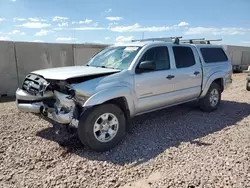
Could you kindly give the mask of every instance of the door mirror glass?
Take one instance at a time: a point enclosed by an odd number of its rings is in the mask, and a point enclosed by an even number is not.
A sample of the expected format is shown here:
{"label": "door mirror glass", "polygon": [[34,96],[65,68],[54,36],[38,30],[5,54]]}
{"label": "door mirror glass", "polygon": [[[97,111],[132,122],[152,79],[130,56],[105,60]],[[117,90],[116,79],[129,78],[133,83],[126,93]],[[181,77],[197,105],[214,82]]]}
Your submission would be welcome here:
{"label": "door mirror glass", "polygon": [[145,72],[152,71],[156,69],[156,65],[154,61],[144,61],[140,63],[138,68],[137,69],[136,73],[137,72]]}

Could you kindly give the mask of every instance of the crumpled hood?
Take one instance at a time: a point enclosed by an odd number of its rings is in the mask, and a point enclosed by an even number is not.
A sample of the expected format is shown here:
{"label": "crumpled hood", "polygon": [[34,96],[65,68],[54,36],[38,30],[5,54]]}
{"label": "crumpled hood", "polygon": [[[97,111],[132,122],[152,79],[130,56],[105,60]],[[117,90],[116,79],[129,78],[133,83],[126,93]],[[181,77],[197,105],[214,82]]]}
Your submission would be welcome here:
{"label": "crumpled hood", "polygon": [[85,76],[98,75],[102,74],[119,72],[121,70],[115,69],[103,68],[99,67],[81,66],[67,66],[69,67],[52,68],[39,70],[31,72],[31,73],[36,74],[42,76],[46,79],[61,80],[67,80],[65,79],[80,77]]}

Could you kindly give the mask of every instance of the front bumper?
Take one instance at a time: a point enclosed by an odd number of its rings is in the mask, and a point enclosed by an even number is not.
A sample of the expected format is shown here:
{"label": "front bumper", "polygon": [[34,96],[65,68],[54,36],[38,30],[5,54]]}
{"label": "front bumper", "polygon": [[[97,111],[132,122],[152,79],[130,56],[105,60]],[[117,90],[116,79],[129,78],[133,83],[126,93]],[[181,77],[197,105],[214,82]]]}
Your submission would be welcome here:
{"label": "front bumper", "polygon": [[16,103],[18,110],[23,111],[21,112],[39,113],[40,113],[40,109],[43,104],[42,105],[42,101],[50,98],[53,97],[53,93],[52,92],[48,92],[43,96],[35,96],[30,94],[22,89],[18,88],[16,92]]}
{"label": "front bumper", "polygon": [[[78,120],[74,118],[75,107],[75,103],[72,99],[68,99],[66,95],[56,91],[52,92],[48,92],[42,96],[35,96],[28,93],[22,89],[18,88],[16,92],[16,105],[19,111],[32,113],[39,114],[56,122],[62,124],[68,124],[74,127],[78,127]],[[53,102],[48,105],[48,100],[54,100],[54,102]]]}
{"label": "front bumper", "polygon": [[42,112],[40,110],[42,105],[41,101],[40,103],[19,103],[17,99],[16,101],[17,107],[19,111],[33,113],[38,113]]}

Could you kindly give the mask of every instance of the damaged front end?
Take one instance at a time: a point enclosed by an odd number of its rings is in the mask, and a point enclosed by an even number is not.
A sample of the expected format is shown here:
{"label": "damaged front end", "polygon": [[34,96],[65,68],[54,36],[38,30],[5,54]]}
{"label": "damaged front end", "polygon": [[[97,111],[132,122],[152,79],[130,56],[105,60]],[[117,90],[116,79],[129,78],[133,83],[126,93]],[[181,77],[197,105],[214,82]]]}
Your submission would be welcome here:
{"label": "damaged front end", "polygon": [[25,112],[29,112],[42,115],[45,119],[51,120],[60,124],[67,124],[73,127],[78,127],[79,117],[82,110],[80,103],[75,99],[75,93],[70,84],[66,81],[51,80],[47,80],[40,76],[33,74],[29,74],[25,79],[23,83],[22,88],[18,88],[16,92],[16,99],[17,107],[20,111]]}

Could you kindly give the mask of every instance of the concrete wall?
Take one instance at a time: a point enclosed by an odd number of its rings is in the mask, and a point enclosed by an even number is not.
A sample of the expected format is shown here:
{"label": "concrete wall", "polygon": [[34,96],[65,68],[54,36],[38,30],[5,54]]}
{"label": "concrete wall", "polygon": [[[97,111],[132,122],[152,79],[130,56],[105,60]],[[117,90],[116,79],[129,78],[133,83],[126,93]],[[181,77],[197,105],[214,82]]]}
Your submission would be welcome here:
{"label": "concrete wall", "polygon": [[15,95],[15,92],[18,86],[20,87],[26,75],[30,72],[35,70],[56,67],[68,66],[79,65],[83,65],[88,62],[90,58],[107,46],[108,45],[86,44],[69,44],[47,43],[20,42],[10,42],[0,41],[0,97],[4,95],[11,96]]}
{"label": "concrete wall", "polygon": [[16,44],[15,42],[17,61],[17,69],[19,81],[19,86],[21,85],[26,75],[30,72],[35,70],[49,68],[65,66],[72,66],[74,65],[73,58],[73,50],[72,45],[68,44],[60,44],[38,43],[31,43],[17,42]]}
{"label": "concrete wall", "polygon": [[13,42],[0,42],[0,97],[5,95],[9,96],[14,94],[18,84],[18,81],[16,67],[15,55],[14,44]]}
{"label": "concrete wall", "polygon": [[79,44],[75,44],[73,45],[74,51],[74,59],[75,65],[83,65],[87,64],[87,63],[92,57],[103,49],[109,45],[91,45]]}

